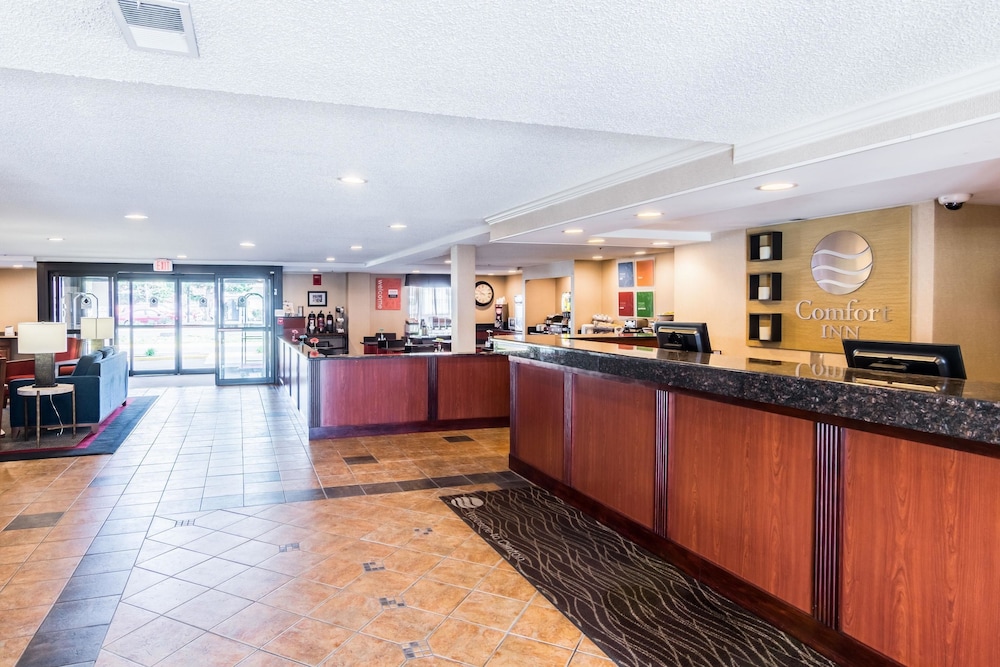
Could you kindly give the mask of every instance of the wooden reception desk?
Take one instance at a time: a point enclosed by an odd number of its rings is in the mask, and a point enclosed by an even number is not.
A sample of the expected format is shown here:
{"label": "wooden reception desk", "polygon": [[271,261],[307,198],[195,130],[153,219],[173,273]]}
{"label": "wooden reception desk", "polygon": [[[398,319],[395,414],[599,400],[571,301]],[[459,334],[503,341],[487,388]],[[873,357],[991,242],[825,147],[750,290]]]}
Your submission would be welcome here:
{"label": "wooden reception desk", "polygon": [[844,665],[994,665],[1000,658],[1000,448],[1000,385],[910,377],[900,386],[891,375],[710,355],[700,355],[549,336],[497,340],[498,351],[511,355],[511,467]]}
{"label": "wooden reception desk", "polygon": [[312,439],[349,436],[507,426],[510,405],[508,360],[506,356],[488,353],[470,354],[441,353],[357,356],[345,355],[323,356],[306,347],[279,338],[278,380],[295,403]]}

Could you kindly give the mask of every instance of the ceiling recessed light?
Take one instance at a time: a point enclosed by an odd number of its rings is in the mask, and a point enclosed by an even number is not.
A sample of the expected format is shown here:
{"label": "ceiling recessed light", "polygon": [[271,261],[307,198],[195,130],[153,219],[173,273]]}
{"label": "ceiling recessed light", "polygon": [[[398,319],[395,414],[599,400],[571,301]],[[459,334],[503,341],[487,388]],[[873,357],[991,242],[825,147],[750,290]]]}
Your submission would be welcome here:
{"label": "ceiling recessed light", "polygon": [[335,261],[335,257],[327,257],[325,261],[330,262],[331,262]]}
{"label": "ceiling recessed light", "polygon": [[311,272],[315,273],[319,272],[319,269],[317,268],[311,268],[310,271]]}
{"label": "ceiling recessed light", "polygon": [[636,218],[656,218],[662,216],[662,212],[658,211],[644,211],[636,214]]}
{"label": "ceiling recessed light", "polygon": [[564,230],[563,231],[564,234],[579,234],[583,233],[583,229],[576,228],[573,228]]}
{"label": "ceiling recessed light", "polygon": [[413,273],[421,273],[421,270],[417,269],[416,269],[411,272]]}
{"label": "ceiling recessed light", "polygon": [[241,247],[252,248],[250,247],[255,247],[255,243],[247,241],[245,242],[241,242],[240,245]]}
{"label": "ceiling recessed light", "polygon": [[645,255],[647,251],[643,250],[639,250],[634,253],[636,255]]}
{"label": "ceiling recessed light", "polygon": [[188,255],[180,254],[175,257],[178,259],[186,259]]}
{"label": "ceiling recessed light", "polygon": [[363,246],[361,245],[354,245],[350,246],[351,251],[352,250],[359,250],[363,249]]}
{"label": "ceiling recessed light", "polygon": [[589,239],[588,239],[587,243],[593,243],[591,244],[601,243],[605,242],[605,239],[601,238],[591,238]]}
{"label": "ceiling recessed light", "polygon": [[349,176],[343,176],[338,178],[338,180],[345,184],[354,185],[358,185],[367,183],[367,180],[357,176],[347,175]]}
{"label": "ceiling recessed light", "polygon": [[603,257],[602,255],[596,255],[591,258],[595,260],[599,260],[603,259]]}
{"label": "ceiling recessed light", "polygon": [[487,273],[487,276],[493,276],[496,274],[492,272],[489,273]]}
{"label": "ceiling recessed light", "polygon": [[507,271],[509,272],[507,273],[513,274],[517,273],[517,270],[515,269],[511,269]]}
{"label": "ceiling recessed light", "polygon": [[407,225],[400,223],[390,224],[389,228],[395,230],[399,230],[407,228]]}
{"label": "ceiling recessed light", "polygon": [[123,217],[126,219],[132,221],[138,221],[147,220],[148,216],[142,214],[134,213],[132,214],[128,214]]}
{"label": "ceiling recessed light", "polygon": [[56,242],[60,242],[64,240],[64,238],[60,237],[51,237],[47,239],[50,241]]}
{"label": "ceiling recessed light", "polygon": [[659,241],[651,243],[654,246],[667,246],[671,245],[671,242],[667,241]]}
{"label": "ceiling recessed light", "polygon": [[443,262],[446,264],[451,264],[453,260],[447,259]]}
{"label": "ceiling recessed light", "polygon": [[797,187],[797,183],[785,182],[775,182],[761,185],[756,187],[759,191],[770,192],[788,190]]}
{"label": "ceiling recessed light", "polygon": [[23,268],[23,264],[15,264],[11,267],[13,268],[16,269],[20,269]]}

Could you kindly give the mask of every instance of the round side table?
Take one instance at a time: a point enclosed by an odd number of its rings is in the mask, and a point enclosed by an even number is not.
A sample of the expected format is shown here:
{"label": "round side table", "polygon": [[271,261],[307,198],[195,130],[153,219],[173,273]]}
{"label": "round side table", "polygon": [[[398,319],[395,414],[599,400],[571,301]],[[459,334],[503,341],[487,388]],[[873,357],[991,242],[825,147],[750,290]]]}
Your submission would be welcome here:
{"label": "round side table", "polygon": [[[75,384],[59,384],[49,387],[38,387],[34,385],[24,386],[17,389],[18,395],[25,397],[35,396],[36,425],[36,446],[40,445],[41,419],[41,400],[42,396],[50,397],[67,393],[71,394],[73,436],[76,436],[76,407]],[[24,406],[24,417],[25,439],[28,440],[28,403],[25,399]]]}

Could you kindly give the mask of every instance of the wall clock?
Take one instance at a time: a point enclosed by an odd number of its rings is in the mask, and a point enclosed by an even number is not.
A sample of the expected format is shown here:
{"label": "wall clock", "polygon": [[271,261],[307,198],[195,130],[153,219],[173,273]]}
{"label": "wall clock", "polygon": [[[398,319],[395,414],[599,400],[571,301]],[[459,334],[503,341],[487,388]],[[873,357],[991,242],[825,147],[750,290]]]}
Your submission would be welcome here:
{"label": "wall clock", "polygon": [[475,285],[475,298],[477,306],[487,306],[494,300],[494,291],[492,286],[487,281],[477,281]]}

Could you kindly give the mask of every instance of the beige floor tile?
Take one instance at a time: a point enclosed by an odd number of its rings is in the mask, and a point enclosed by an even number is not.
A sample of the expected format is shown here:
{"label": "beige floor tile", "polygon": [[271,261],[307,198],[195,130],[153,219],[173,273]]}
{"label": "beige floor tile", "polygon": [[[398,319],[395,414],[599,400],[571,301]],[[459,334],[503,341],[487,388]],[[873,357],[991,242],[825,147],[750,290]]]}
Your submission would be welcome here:
{"label": "beige floor tile", "polygon": [[208,630],[223,622],[252,604],[250,600],[216,590],[209,590],[168,612],[166,616],[202,629]]}
{"label": "beige floor tile", "polygon": [[241,667],[300,667],[300,663],[294,662],[285,658],[261,650],[252,654],[238,665]]}
{"label": "beige floor tile", "polygon": [[259,567],[293,576],[300,574],[315,567],[327,559],[326,555],[293,549],[278,553],[259,563]]}
{"label": "beige floor tile", "polygon": [[276,637],[301,619],[300,615],[281,610],[259,603],[255,603],[213,627],[213,632],[259,648]]}
{"label": "beige floor tile", "polygon": [[[398,667],[406,661],[401,649],[398,644],[361,634],[356,634],[325,661],[322,667],[357,667],[361,666],[370,667]],[[422,665],[423,659],[413,665]]]}
{"label": "beige floor tile", "polygon": [[351,630],[309,618],[304,618],[263,647],[267,651],[309,665],[317,665],[354,635]]}
{"label": "beige floor tile", "polygon": [[58,559],[77,556],[84,556],[92,543],[92,538],[80,538],[74,539],[42,542],[31,555],[33,559],[47,560]]}
{"label": "beige floor tile", "polygon": [[491,567],[495,565],[501,558],[498,553],[478,536],[472,536],[457,547],[449,554],[449,558],[457,559],[471,562]]}
{"label": "beige floor tile", "polygon": [[446,615],[451,614],[470,593],[468,589],[447,584],[425,578],[416,582],[404,592],[403,596],[408,606]]}
{"label": "beige floor tile", "polygon": [[183,604],[200,595],[207,590],[206,587],[181,580],[172,578],[168,578],[147,588],[139,593],[127,597],[122,600],[130,604],[158,614],[163,614]]}
{"label": "beige floor tile", "polygon": [[[18,545],[0,547],[0,564],[19,563],[23,563],[30,556],[39,549],[39,545],[31,544],[20,544]],[[44,554],[53,559],[56,556],[51,556],[51,548]],[[66,554],[66,556],[75,555],[83,555],[87,548],[78,554]],[[43,555],[40,559],[45,559]]]}
{"label": "beige floor tile", "polygon": [[567,619],[558,610],[545,608],[531,604],[509,632],[513,634],[568,648],[575,648],[582,637],[581,631]]}
{"label": "beige floor tile", "polygon": [[500,569],[494,569],[487,574],[477,587],[477,590],[499,596],[521,600],[527,602],[533,599],[537,592],[535,588],[517,572]]}
{"label": "beige floor tile", "polygon": [[218,585],[215,589],[252,600],[257,600],[275,590],[292,579],[292,577],[260,568],[252,567]]}
{"label": "beige floor tile", "polygon": [[64,580],[49,580],[47,581],[33,582],[7,585],[0,589],[0,611],[43,605],[52,605],[60,594],[65,584]]}
{"label": "beige floor tile", "polygon": [[94,667],[144,667],[139,663],[132,661],[106,650],[102,650],[99,655]]}
{"label": "beige floor tile", "polygon": [[143,665],[153,665],[170,655],[203,634],[203,630],[163,617],[159,617],[117,640],[105,645],[105,649],[115,654]]}
{"label": "beige floor tile", "polygon": [[295,613],[306,615],[328,599],[340,592],[339,588],[306,579],[294,579],[261,599],[263,603]]}
{"label": "beige floor tile", "polygon": [[318,565],[300,574],[300,577],[340,588],[344,588],[364,573],[363,560],[347,560],[338,556],[329,558]]}
{"label": "beige floor tile", "polygon": [[472,589],[476,587],[491,569],[482,565],[446,558],[428,572],[425,576],[440,582]]}
{"label": "beige floor tile", "polygon": [[0,639],[0,665],[13,667],[15,665],[30,641],[31,636],[22,636],[20,637],[13,637],[4,639]]}
{"label": "beige floor tile", "polygon": [[442,556],[437,554],[422,552],[407,548],[402,548],[385,557],[383,561],[387,569],[419,577],[425,574],[442,560]]}
{"label": "beige floor tile", "polygon": [[363,595],[374,597],[399,596],[416,581],[416,577],[412,575],[386,570],[381,571],[365,572],[351,583],[344,590]]}
{"label": "beige floor tile", "polygon": [[614,667],[615,663],[610,659],[579,652],[576,652],[573,656],[569,663],[569,667]]}
{"label": "beige floor tile", "polygon": [[158,663],[156,667],[189,667],[196,665],[209,663],[214,667],[233,667],[249,655],[254,652],[253,648],[244,644],[207,632]]}
{"label": "beige floor tile", "polygon": [[52,605],[37,606],[13,609],[5,611],[2,616],[3,621],[0,625],[0,638],[5,639],[33,634],[38,629]]}
{"label": "beige floor tile", "polygon": [[454,618],[489,627],[506,632],[518,618],[527,606],[526,602],[480,592],[473,591],[456,609],[451,615]]}
{"label": "beige floor tile", "polygon": [[357,594],[349,591],[342,591],[313,610],[309,615],[314,618],[354,630],[359,630],[382,611],[381,605],[376,598]]}
{"label": "beige floor tile", "polygon": [[554,667],[567,665],[573,653],[568,649],[555,646],[521,637],[511,635],[506,637],[491,659],[485,664],[489,667],[523,667],[527,665],[544,665]]}
{"label": "beige floor tile", "polygon": [[158,614],[124,603],[118,603],[114,616],[104,639],[104,645],[109,644],[123,637],[142,626],[158,618]]}
{"label": "beige floor tile", "polygon": [[581,639],[577,647],[577,651],[585,653],[593,656],[606,657],[605,653],[590,639],[584,635]]}
{"label": "beige floor tile", "polygon": [[390,641],[401,643],[423,640],[445,620],[444,616],[409,607],[398,607],[383,611],[362,629],[362,633]]}
{"label": "beige floor tile", "polygon": [[5,531],[0,532],[0,547],[4,547],[28,544],[39,544],[48,534],[52,529],[52,527],[37,528]]}
{"label": "beige floor tile", "polygon": [[[455,619],[449,618],[427,639],[435,655],[462,662],[463,664],[484,665],[505,636],[503,632]],[[525,667],[529,665],[541,665],[546,663],[522,663]]]}

